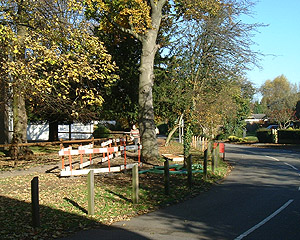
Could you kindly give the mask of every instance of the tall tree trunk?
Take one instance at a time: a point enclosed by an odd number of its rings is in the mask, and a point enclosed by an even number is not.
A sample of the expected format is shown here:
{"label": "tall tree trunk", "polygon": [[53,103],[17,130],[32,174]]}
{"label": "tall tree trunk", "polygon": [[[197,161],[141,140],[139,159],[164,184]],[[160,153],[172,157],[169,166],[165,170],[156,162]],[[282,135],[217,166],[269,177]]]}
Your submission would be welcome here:
{"label": "tall tree trunk", "polygon": [[142,50],[140,71],[139,84],[139,125],[142,144],[142,158],[144,162],[150,159],[156,158],[159,156],[158,152],[158,148],[156,135],[155,128],[154,116],[153,101],[152,90],[154,82],[154,61],[155,55],[158,49],[158,46],[156,42],[159,28],[161,22],[162,16],[162,8],[165,2],[166,1],[158,1],[158,3],[152,5],[152,12],[151,16],[152,20],[152,29],[148,30],[148,31],[142,40]]}
{"label": "tall tree trunk", "polygon": [[[18,143],[27,143],[27,117],[25,105],[25,101],[23,81],[26,76],[20,76],[17,78],[12,79],[13,85],[13,97],[12,101],[13,121],[13,137],[12,141],[13,145],[11,150],[11,154],[14,159],[17,160],[20,153],[26,153],[26,148],[22,147],[18,147]],[[19,52],[17,52],[14,56],[16,60],[25,61],[25,49],[24,40],[26,36],[27,32],[26,26],[21,25],[17,25],[17,30],[18,46],[20,46]],[[23,15],[22,3],[24,2],[20,2],[18,6],[18,17],[20,22],[23,23]]]}
{"label": "tall tree trunk", "polygon": [[0,87],[1,91],[0,96],[0,144],[6,144],[10,143],[9,130],[9,116],[10,104],[10,100],[8,94],[9,89],[8,88],[7,84],[4,78],[2,79],[0,79]]}
{"label": "tall tree trunk", "polygon": [[58,138],[58,121],[50,121],[49,124],[49,141],[56,141],[60,140]]}

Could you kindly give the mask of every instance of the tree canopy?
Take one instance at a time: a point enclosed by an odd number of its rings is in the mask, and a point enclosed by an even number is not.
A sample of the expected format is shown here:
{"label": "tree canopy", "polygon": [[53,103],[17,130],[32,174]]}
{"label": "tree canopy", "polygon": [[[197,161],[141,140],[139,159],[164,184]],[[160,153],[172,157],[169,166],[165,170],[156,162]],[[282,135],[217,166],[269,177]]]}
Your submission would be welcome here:
{"label": "tree canopy", "polygon": [[25,107],[25,99],[30,106],[31,110],[38,109],[46,119],[64,115],[66,119],[75,119],[86,120],[88,116],[87,109],[92,105],[102,105],[103,101],[102,94],[118,77],[113,73],[116,67],[104,46],[97,37],[93,36],[88,22],[85,21],[81,12],[80,2],[59,0],[55,1],[50,0],[46,1],[0,1],[0,27],[1,55],[1,82],[10,88],[13,99],[11,104],[14,115],[14,142],[26,141],[26,127],[27,121]]}

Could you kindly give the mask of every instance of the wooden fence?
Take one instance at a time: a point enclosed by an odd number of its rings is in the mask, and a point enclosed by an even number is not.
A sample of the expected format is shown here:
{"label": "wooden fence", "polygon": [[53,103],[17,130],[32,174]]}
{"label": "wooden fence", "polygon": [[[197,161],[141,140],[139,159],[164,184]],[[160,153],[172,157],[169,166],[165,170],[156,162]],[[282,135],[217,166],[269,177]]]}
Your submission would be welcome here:
{"label": "wooden fence", "polygon": [[208,138],[197,136],[193,136],[192,139],[192,144],[191,142],[192,147],[198,150],[203,152],[208,148],[209,140]]}

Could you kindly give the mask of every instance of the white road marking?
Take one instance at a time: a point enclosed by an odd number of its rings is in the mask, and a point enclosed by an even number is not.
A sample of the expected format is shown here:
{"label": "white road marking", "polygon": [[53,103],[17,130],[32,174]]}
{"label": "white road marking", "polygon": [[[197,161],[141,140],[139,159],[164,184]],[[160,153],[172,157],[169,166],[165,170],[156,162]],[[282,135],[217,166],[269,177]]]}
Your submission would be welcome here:
{"label": "white road marking", "polygon": [[283,163],[289,166],[295,170],[298,170],[298,168],[297,168],[292,165],[288,163],[285,162]]}
{"label": "white road marking", "polygon": [[268,156],[266,154],[266,157],[270,158],[276,161],[280,161],[280,160],[274,157]]}
{"label": "white road marking", "polygon": [[282,211],[295,200],[291,199],[269,216],[263,220],[262,221],[251,228],[233,240],[240,240],[242,239],[253,232],[260,227],[270,220]]}

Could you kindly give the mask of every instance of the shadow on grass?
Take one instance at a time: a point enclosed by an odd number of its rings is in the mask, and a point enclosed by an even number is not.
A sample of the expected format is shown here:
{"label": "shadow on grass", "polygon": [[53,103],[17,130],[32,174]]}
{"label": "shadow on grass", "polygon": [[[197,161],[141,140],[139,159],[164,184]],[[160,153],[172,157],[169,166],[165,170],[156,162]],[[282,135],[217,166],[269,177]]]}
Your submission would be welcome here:
{"label": "shadow on grass", "polygon": [[[118,239],[121,235],[127,238],[138,239],[148,239],[140,235],[120,228],[107,226],[99,223],[90,218],[51,208],[47,206],[40,205],[40,227],[35,229],[32,226],[31,203],[26,202],[2,196],[0,196],[0,205],[1,239],[55,239],[65,237],[64,239],[83,239],[82,234],[89,237],[84,239],[98,239],[99,235],[105,239]],[[70,199],[65,200],[73,204],[73,203],[82,210],[87,211]],[[97,234],[93,230],[87,231],[81,231],[88,228],[96,228]]]}
{"label": "shadow on grass", "polygon": [[81,207],[78,203],[70,199],[65,197],[64,200],[65,200],[81,211],[86,214],[88,214],[88,212],[85,208]]}
{"label": "shadow on grass", "polygon": [[110,190],[106,190],[107,192],[112,194],[120,198],[121,199],[122,199],[128,202],[132,203],[132,200],[127,198],[124,196],[120,194],[114,192]]}

